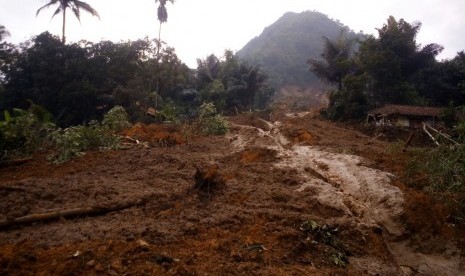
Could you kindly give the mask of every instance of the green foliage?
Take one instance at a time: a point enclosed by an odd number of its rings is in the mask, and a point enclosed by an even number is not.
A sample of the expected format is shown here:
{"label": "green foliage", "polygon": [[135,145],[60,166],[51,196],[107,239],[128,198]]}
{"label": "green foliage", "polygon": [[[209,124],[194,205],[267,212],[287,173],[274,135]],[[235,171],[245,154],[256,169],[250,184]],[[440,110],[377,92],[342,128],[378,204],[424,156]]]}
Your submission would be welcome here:
{"label": "green foliage", "polygon": [[435,62],[435,57],[442,51],[443,47],[436,44],[429,44],[423,47],[416,43],[416,37],[421,27],[421,23],[416,23],[410,24],[402,19],[398,20],[391,16],[383,26],[382,28],[378,29],[378,39],[372,36],[361,43],[359,54],[357,56],[357,63],[361,70],[365,72],[369,78],[367,85],[368,98],[371,106],[379,106],[387,103],[394,104],[416,104],[419,100],[418,93],[414,77],[424,68]]}
{"label": "green foliage", "polygon": [[82,155],[84,151],[96,149],[118,149],[120,142],[120,137],[114,134],[128,127],[131,125],[128,120],[128,115],[122,106],[116,106],[105,114],[102,123],[93,120],[87,125],[82,125],[74,126],[63,129],[58,129],[52,132],[49,137],[52,143],[55,148],[55,152],[50,157],[51,161],[57,164],[66,162],[75,157]]}
{"label": "green foliage", "polygon": [[267,77],[261,70],[259,66],[252,66],[245,62],[238,60],[231,51],[226,50],[224,58],[220,59],[213,55],[208,56],[205,60],[198,59],[198,66],[196,76],[196,83],[197,89],[200,93],[200,97],[203,102],[213,102],[215,106],[219,111],[244,110],[250,110],[254,111],[257,108],[263,108],[274,93],[274,90],[267,81]]}
{"label": "green foliage", "polygon": [[120,105],[124,107],[131,119],[144,119],[145,111],[150,107],[156,106],[160,99],[154,98],[157,80],[154,76],[158,76],[158,94],[165,100],[177,101],[181,92],[187,87],[192,74],[187,66],[180,61],[176,55],[173,48],[167,47],[161,49],[158,62],[155,55],[153,42],[147,39],[115,43],[108,41],[102,41],[98,43],[82,42],[75,44],[64,45],[59,39],[48,33],[43,33],[33,38],[23,45],[16,58],[4,67],[9,69],[1,73],[5,75],[4,90],[1,94],[0,109],[24,108],[28,106],[26,99],[30,99],[50,111],[56,119],[56,123],[62,127],[80,124],[101,118],[103,111],[106,106]]}
{"label": "green foliage", "polygon": [[225,135],[228,131],[228,124],[227,119],[217,113],[216,109],[214,104],[210,102],[211,103],[203,103],[199,108],[198,114],[198,118],[196,124],[199,129],[203,134],[208,135]]}
{"label": "green foliage", "polygon": [[71,9],[76,17],[80,22],[80,11],[83,10],[94,16],[99,17],[98,12],[85,2],[76,0],[50,0],[50,2],[46,4],[37,10],[36,15],[38,15],[44,8],[48,8],[53,5],[58,4],[58,7],[52,16],[52,19],[56,15],[61,12],[64,14],[63,18],[62,39],[63,45],[65,42],[65,19],[66,21],[65,14],[67,8]]}
{"label": "green foliage", "polygon": [[104,126],[117,133],[131,126],[130,121],[129,123],[128,115],[124,108],[121,106],[116,106],[111,109],[105,114],[102,122],[102,126]]}
{"label": "green foliage", "polygon": [[54,152],[50,157],[53,163],[58,164],[66,162],[74,158],[82,155],[84,151],[96,149],[114,149],[118,148],[120,142],[120,138],[113,134],[111,130],[95,121],[91,121],[87,126],[83,125],[75,126],[63,129],[58,129],[50,134],[50,138],[55,148]]}
{"label": "green foliage", "polygon": [[341,241],[338,237],[339,231],[338,227],[333,227],[325,224],[320,226],[316,221],[309,220],[303,222],[300,227],[300,229],[306,236],[306,240],[311,240],[312,245],[313,244],[323,243],[331,248],[329,251],[330,255],[329,258],[333,261],[335,265],[343,267],[347,266],[349,262],[348,261],[347,254]]}
{"label": "green foliage", "polygon": [[309,59],[308,62],[310,71],[314,73],[317,77],[330,84],[337,85],[339,91],[341,91],[343,87],[343,80],[348,74],[352,66],[350,59],[354,45],[354,38],[351,39],[344,36],[344,30],[342,29],[338,39],[334,41],[326,37],[323,37],[324,44],[323,51],[321,55],[324,61],[315,59]]}
{"label": "green foliage", "polygon": [[28,110],[14,109],[12,114],[5,110],[4,113],[4,120],[0,121],[0,159],[5,159],[17,156],[27,155],[38,149],[40,145],[42,145],[43,140],[54,127],[54,126],[51,122],[37,116],[32,108]]}
{"label": "green foliage", "polygon": [[461,121],[460,121],[456,127],[455,129],[458,140],[462,142],[461,143],[465,144],[465,119]]}
{"label": "green foliage", "polygon": [[175,124],[179,123],[179,119],[180,113],[179,115],[179,110],[173,102],[167,102],[162,104],[161,108],[158,112],[157,114],[163,122],[169,122]]}
{"label": "green foliage", "polygon": [[458,218],[465,219],[465,145],[460,145],[451,147],[447,146],[442,146],[432,149],[421,149],[416,151],[414,156],[407,166],[407,176],[412,179],[412,184],[418,185],[419,179],[423,181],[419,182],[425,190],[441,199],[451,207],[453,211]]}

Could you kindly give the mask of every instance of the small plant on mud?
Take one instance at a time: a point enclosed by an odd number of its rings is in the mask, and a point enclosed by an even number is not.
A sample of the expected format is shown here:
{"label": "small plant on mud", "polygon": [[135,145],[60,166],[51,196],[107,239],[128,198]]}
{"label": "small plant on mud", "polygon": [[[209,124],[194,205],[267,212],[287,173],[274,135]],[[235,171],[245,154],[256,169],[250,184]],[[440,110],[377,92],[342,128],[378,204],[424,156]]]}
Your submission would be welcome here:
{"label": "small plant on mud", "polygon": [[324,225],[320,225],[316,222],[312,220],[302,222],[300,229],[304,233],[306,241],[311,241],[311,244],[316,245],[321,243],[330,247],[329,251],[331,255],[327,257],[332,260],[335,265],[343,267],[347,266],[348,262],[347,253],[342,243],[338,237],[339,229],[336,227],[329,226],[325,224]]}
{"label": "small plant on mud", "polygon": [[103,126],[107,127],[111,130],[115,132],[119,132],[131,126],[131,123],[129,122],[128,115],[124,108],[121,106],[115,106],[107,112],[104,116],[102,123]]}
{"label": "small plant on mud", "polygon": [[198,118],[196,124],[201,132],[206,135],[225,135],[228,131],[228,123],[225,117],[218,114],[215,107],[213,103],[203,103],[199,108],[198,114]]}

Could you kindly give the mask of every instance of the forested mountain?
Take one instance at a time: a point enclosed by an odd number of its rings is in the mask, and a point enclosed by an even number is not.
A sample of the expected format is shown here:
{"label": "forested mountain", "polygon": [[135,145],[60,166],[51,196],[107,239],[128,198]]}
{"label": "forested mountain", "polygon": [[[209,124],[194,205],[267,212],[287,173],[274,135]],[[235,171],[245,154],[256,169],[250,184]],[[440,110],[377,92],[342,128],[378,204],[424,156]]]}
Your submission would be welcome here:
{"label": "forested mountain", "polygon": [[307,12],[297,13],[290,12],[286,13],[273,24],[265,28],[261,35],[257,36],[236,53],[240,58],[246,60],[253,64],[259,64],[263,70],[267,71],[278,86],[291,85],[296,85],[304,87],[311,86],[319,86],[321,83],[315,75],[309,72],[307,62],[308,58],[320,58],[323,48],[323,36],[333,39],[339,36],[342,30],[348,32],[348,37],[357,35],[339,21],[331,19],[326,15],[316,11],[305,11]]}

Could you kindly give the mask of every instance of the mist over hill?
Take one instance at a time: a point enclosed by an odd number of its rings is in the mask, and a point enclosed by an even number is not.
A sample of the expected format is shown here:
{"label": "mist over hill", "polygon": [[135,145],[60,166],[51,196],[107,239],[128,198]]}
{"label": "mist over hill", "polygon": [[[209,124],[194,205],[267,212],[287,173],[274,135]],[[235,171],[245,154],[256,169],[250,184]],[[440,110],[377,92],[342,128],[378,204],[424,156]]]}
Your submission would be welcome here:
{"label": "mist over hill", "polygon": [[281,87],[290,85],[304,87],[310,87],[317,88],[322,86],[320,80],[312,73],[308,71],[307,59],[312,58],[320,58],[323,48],[323,44],[322,35],[334,40],[338,37],[343,29],[347,32],[349,36],[355,36],[356,34],[337,20],[331,19],[326,15],[316,11],[308,11],[300,13],[287,12],[273,24],[265,28],[262,34],[254,38],[241,49],[237,53],[238,57],[252,64],[259,64],[263,70],[268,73],[272,81],[276,86]]}

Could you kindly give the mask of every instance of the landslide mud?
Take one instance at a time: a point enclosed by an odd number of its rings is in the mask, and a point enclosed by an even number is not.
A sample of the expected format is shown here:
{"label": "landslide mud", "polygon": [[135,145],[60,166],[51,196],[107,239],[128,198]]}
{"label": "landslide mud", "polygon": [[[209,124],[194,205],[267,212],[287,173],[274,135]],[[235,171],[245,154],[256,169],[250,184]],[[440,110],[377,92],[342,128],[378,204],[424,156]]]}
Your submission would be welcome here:
{"label": "landslide mud", "polygon": [[[98,205],[110,206],[144,197],[151,197],[145,204],[97,216],[84,216],[15,226],[0,230],[0,275],[69,275],[315,275],[459,275],[463,269],[463,254],[458,245],[459,229],[447,223],[441,206],[398,182],[396,172],[399,166],[386,151],[387,144],[378,141],[365,145],[370,138],[355,131],[304,114],[290,118],[283,116],[273,121],[247,117],[231,117],[231,132],[225,137],[185,137],[177,126],[136,126],[128,131],[127,136],[149,143],[149,147],[136,144],[123,151],[92,152],[60,166],[47,164],[43,156],[36,156],[34,160],[21,166],[0,168],[0,187],[14,187],[18,189],[0,189],[0,221],[31,214]],[[205,197],[194,190],[196,168],[214,166],[225,183]],[[311,221],[317,223],[321,229],[337,229],[331,239],[321,240],[320,233],[302,231],[302,225]],[[337,262],[346,257],[348,262],[345,267]]]}

